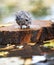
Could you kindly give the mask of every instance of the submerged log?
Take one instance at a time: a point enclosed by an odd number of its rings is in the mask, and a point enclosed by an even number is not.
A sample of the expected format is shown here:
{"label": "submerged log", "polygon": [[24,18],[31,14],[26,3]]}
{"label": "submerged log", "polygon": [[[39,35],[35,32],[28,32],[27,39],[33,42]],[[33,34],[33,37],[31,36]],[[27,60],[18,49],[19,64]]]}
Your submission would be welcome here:
{"label": "submerged log", "polygon": [[[6,26],[2,27],[4,26],[0,27],[0,44],[4,44],[2,45],[9,44],[17,44],[30,43],[32,42],[39,43],[49,39],[54,39],[54,24],[53,24],[49,21],[37,21],[33,23],[32,22],[33,26],[35,23],[36,28],[24,29],[22,29],[16,28],[17,25]],[[38,26],[39,24],[39,28]]]}

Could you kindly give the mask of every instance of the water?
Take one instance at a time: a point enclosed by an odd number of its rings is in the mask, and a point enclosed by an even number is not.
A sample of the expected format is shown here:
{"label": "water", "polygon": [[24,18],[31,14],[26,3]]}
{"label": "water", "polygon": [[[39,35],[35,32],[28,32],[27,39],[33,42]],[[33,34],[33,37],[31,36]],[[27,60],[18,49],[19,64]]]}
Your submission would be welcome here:
{"label": "water", "polygon": [[[0,65],[4,65],[5,64],[5,65],[54,65],[54,53],[51,54],[45,54],[46,58],[47,58],[47,61],[43,61],[46,60],[44,57],[44,56],[35,56],[35,58],[36,60],[33,59],[34,57],[31,58],[27,58],[26,59],[21,57],[3,57],[3,58],[0,58]],[[37,60],[39,58],[39,61],[38,62],[36,62]],[[35,61],[35,63],[32,63],[33,61]],[[40,58],[39,57],[40,57]],[[42,57],[42,58],[41,58]],[[43,59],[43,60],[42,59]]]}

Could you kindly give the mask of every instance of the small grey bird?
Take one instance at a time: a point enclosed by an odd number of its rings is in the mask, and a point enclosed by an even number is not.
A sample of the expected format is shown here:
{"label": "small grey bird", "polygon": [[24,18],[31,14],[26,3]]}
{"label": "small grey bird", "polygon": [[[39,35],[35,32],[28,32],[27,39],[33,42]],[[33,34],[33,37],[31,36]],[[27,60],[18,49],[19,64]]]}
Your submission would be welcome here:
{"label": "small grey bird", "polygon": [[22,30],[23,26],[23,25],[27,27],[25,28],[30,28],[31,20],[32,20],[31,17],[30,13],[29,13],[25,11],[18,11],[16,14],[16,22],[20,27]]}

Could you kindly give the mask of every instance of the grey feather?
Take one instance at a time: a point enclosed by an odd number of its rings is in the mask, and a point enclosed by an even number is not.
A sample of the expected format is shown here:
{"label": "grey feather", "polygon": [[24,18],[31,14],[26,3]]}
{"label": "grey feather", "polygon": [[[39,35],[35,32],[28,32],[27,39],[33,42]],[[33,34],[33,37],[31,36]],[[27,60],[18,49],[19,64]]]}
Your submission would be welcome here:
{"label": "grey feather", "polygon": [[29,13],[25,11],[18,11],[16,14],[16,22],[20,27],[21,29],[23,25],[25,25],[27,29],[27,26],[29,28],[30,27],[29,24],[31,24],[31,20],[32,21],[30,13]]}

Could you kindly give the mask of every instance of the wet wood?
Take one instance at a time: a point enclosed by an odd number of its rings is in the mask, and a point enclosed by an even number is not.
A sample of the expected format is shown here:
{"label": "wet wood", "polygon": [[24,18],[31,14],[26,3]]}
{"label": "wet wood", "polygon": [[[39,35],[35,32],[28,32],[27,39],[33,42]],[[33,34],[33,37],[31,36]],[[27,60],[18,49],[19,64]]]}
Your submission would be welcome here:
{"label": "wet wood", "polygon": [[[13,24],[15,25],[5,26],[0,27],[0,44],[4,45],[7,44],[18,44],[31,43],[39,43],[39,44],[46,40],[50,39],[54,39],[54,35],[53,31],[54,33],[54,28],[52,24],[52,22],[48,21],[35,21],[31,24],[34,26],[35,25],[37,27],[33,27],[32,29],[32,27],[29,29],[21,29],[16,27],[19,25]],[[38,27],[38,25],[39,25],[39,26]]]}

